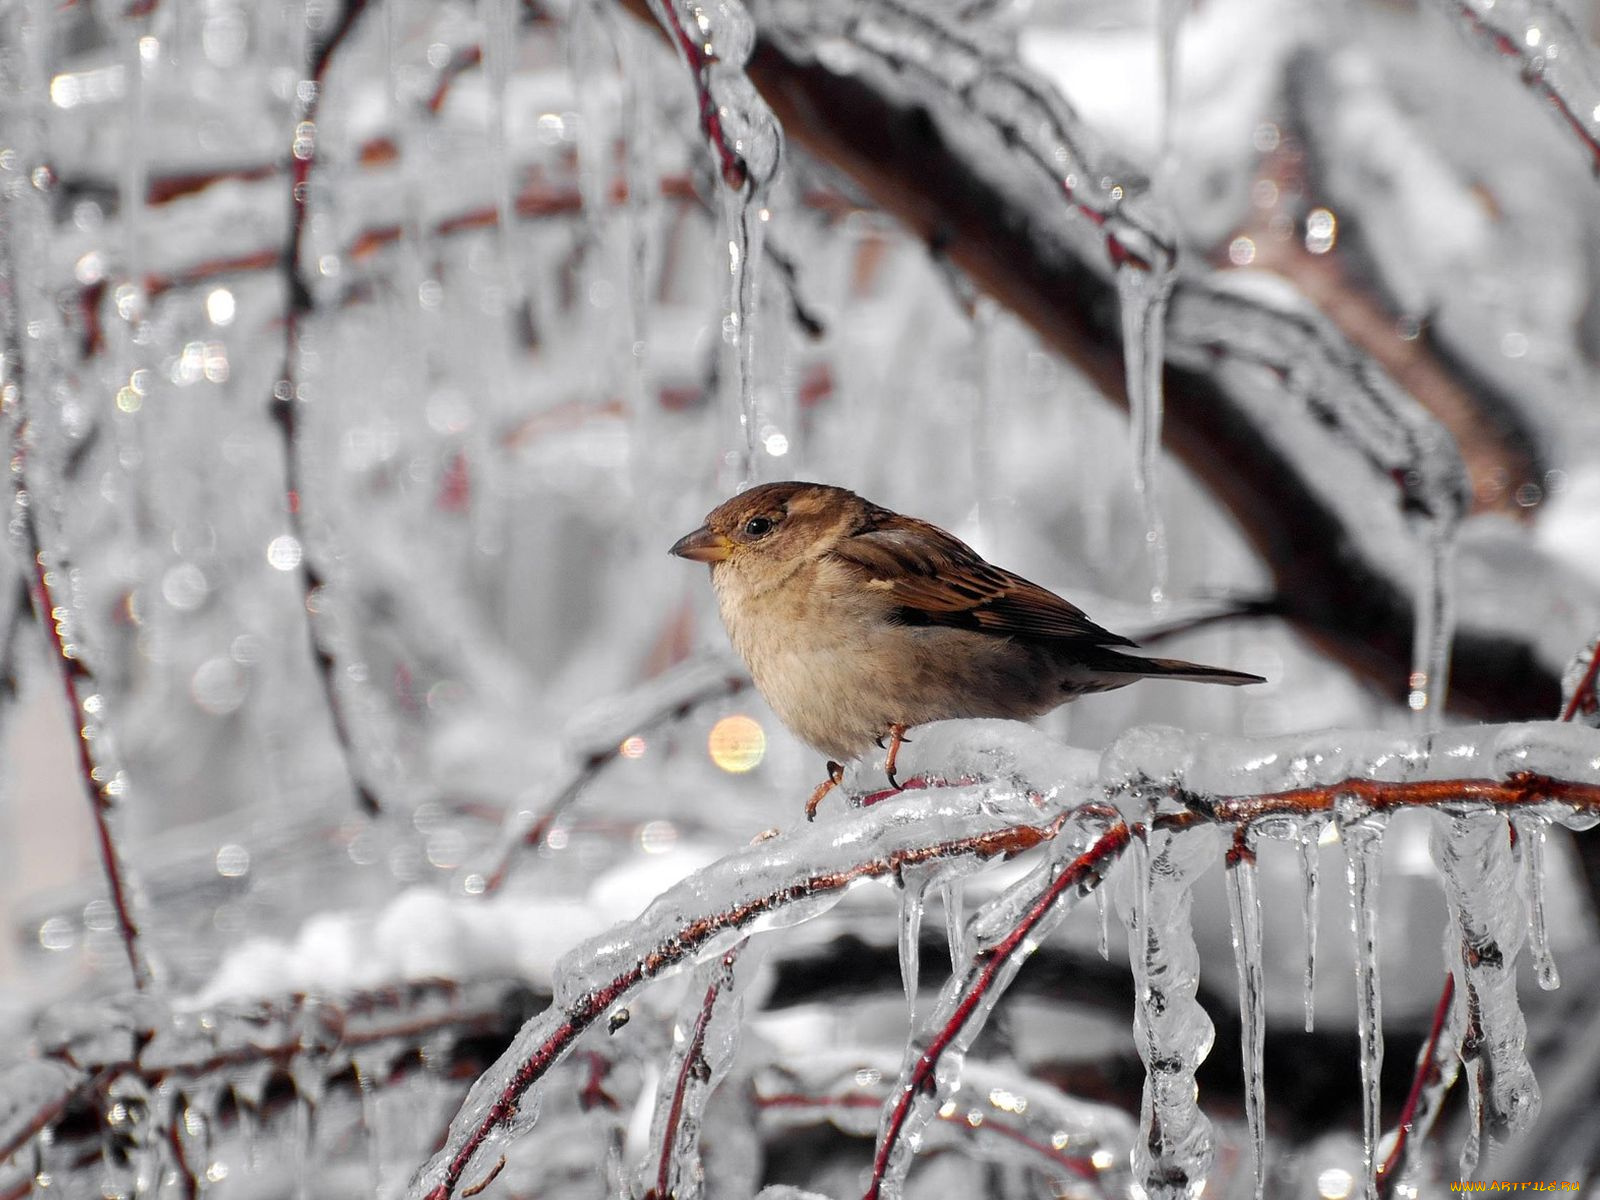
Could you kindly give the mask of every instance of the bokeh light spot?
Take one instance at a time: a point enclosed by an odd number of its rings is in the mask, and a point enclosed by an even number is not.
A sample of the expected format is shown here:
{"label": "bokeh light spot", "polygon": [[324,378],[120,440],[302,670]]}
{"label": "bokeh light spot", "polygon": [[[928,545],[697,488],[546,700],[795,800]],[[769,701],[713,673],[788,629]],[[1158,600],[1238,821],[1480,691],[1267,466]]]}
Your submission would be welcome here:
{"label": "bokeh light spot", "polygon": [[766,748],[765,734],[760,724],[746,715],[738,714],[722,718],[713,726],[708,739],[708,752],[713,762],[722,770],[732,773],[743,773],[751,770],[761,762]]}

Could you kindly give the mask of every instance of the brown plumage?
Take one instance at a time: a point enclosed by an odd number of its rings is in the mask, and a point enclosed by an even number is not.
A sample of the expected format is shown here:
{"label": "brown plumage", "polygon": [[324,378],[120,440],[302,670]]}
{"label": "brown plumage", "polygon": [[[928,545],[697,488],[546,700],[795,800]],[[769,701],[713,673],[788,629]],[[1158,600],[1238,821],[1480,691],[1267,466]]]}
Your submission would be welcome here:
{"label": "brown plumage", "polygon": [[764,698],[789,729],[828,757],[849,761],[877,742],[922,722],[965,717],[1033,718],[1083,694],[1154,677],[1238,685],[1264,681],[1259,676],[1172,659],[1143,657],[1118,650],[1134,643],[1095,624],[1077,607],[1042,587],[989,563],[957,538],[934,525],[884,509],[841,487],[786,481],[751,488],[711,511],[702,527],[676,542],[670,553],[708,564],[724,624]]}

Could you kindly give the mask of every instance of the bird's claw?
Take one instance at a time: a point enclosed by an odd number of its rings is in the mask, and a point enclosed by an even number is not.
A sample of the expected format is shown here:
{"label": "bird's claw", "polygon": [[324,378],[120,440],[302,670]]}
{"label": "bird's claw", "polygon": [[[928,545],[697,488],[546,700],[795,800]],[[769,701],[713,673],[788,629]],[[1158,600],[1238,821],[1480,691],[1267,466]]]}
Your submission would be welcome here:
{"label": "bird's claw", "polygon": [[843,783],[843,768],[841,764],[830,760],[827,764],[828,778],[815,789],[805,805],[805,814],[808,822],[814,821],[818,807],[827,794]]}
{"label": "bird's claw", "polygon": [[903,786],[898,782],[896,774],[897,756],[901,746],[909,743],[909,739],[905,738],[904,733],[907,727],[903,725],[891,725],[888,732],[891,739],[885,762],[885,772],[890,785],[897,791],[903,790]]}

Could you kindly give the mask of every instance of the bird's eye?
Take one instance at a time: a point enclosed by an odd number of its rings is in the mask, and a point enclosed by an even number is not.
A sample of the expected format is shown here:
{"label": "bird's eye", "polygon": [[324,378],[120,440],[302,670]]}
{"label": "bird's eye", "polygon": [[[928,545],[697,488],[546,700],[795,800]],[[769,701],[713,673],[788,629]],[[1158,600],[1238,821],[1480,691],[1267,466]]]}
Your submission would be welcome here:
{"label": "bird's eye", "polygon": [[749,520],[744,527],[744,531],[747,536],[754,538],[759,538],[770,532],[773,527],[772,519],[762,516],[757,516]]}

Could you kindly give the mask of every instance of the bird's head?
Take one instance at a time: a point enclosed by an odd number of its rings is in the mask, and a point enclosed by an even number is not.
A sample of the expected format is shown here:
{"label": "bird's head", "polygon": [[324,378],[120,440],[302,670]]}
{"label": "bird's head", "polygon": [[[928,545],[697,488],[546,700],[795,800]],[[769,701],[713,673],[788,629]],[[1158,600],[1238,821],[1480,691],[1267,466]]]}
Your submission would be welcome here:
{"label": "bird's head", "polygon": [[855,526],[867,505],[846,489],[805,482],[781,482],[756,486],[726,501],[707,516],[704,525],[675,542],[669,553],[683,558],[711,564],[715,573],[730,568],[753,579],[784,573],[807,560],[821,555]]}

